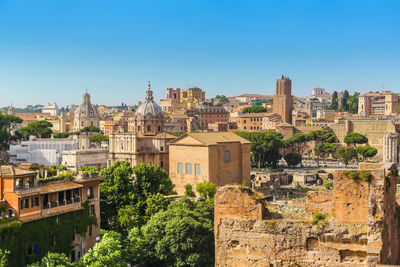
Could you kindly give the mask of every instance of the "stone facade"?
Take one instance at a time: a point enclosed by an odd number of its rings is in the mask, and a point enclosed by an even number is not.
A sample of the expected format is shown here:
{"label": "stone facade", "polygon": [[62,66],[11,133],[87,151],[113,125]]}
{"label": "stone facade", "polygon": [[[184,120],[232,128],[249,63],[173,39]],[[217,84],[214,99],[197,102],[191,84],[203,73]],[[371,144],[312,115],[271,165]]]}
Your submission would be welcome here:
{"label": "stone facade", "polygon": [[148,164],[154,164],[167,171],[169,167],[168,147],[167,143],[176,138],[176,136],[164,132],[164,125],[165,121],[163,112],[160,106],[156,104],[153,98],[153,93],[150,88],[150,84],[146,94],[146,100],[137,109],[135,119],[128,119],[128,131],[121,127],[119,132],[109,134],[109,158],[111,162],[120,161],[118,160],[129,161],[132,167],[141,162]]}
{"label": "stone facade", "polygon": [[329,125],[335,135],[340,143],[344,144],[344,138],[347,134],[352,132],[356,132],[360,133],[364,135],[368,138],[368,144],[378,149],[377,157],[382,158],[383,152],[383,138],[386,133],[396,133],[397,131],[395,124],[390,120],[357,119],[342,119],[333,124]]}
{"label": "stone facade", "polygon": [[78,131],[88,126],[94,126],[99,127],[100,116],[98,114],[96,106],[95,106],[91,104],[90,95],[86,92],[83,96],[83,102],[79,107],[78,106],[74,112],[73,125],[73,131]]}
{"label": "stone facade", "polygon": [[62,154],[62,165],[66,166],[70,169],[74,171],[78,171],[83,166],[92,166],[101,169],[107,167],[108,157],[108,150],[104,149],[84,149],[80,150],[74,150],[64,151]]}
{"label": "stone facade", "polygon": [[276,82],[276,92],[274,96],[273,97],[273,112],[278,114],[281,115],[283,121],[287,123],[291,123],[292,117],[293,102],[293,98],[291,90],[291,80],[287,77],[282,75],[281,79],[277,79]]}
{"label": "stone facade", "polygon": [[[387,165],[378,169],[371,169],[372,179],[370,183],[360,180],[355,182],[349,179],[344,171],[336,171],[334,179],[334,191],[318,192],[308,196],[305,204],[306,208],[304,214],[296,214],[288,212],[284,214],[277,214],[275,210],[261,201],[259,197],[249,189],[236,186],[227,186],[219,189],[215,197],[215,241],[216,259],[215,266],[255,266],[259,267],[280,266],[375,266],[379,264],[400,264],[400,208],[396,202],[396,179],[398,178],[396,165]],[[310,223],[311,211],[320,210],[328,215],[325,223],[314,225]]]}

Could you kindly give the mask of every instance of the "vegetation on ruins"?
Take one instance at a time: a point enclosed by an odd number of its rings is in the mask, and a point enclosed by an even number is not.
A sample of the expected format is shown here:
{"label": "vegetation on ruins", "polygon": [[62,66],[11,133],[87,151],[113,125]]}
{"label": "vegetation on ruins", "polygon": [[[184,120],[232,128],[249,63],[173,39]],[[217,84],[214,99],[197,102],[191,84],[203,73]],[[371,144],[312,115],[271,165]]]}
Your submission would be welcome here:
{"label": "vegetation on ruins", "polygon": [[353,181],[355,182],[359,180],[360,179],[367,182],[370,182],[372,178],[372,176],[371,172],[367,171],[358,172],[356,171],[345,171],[344,170],[343,175],[349,178]]}
{"label": "vegetation on ruins", "polygon": [[268,167],[276,168],[278,162],[282,157],[280,150],[283,146],[283,135],[278,132],[274,131],[260,132],[252,132],[238,131],[234,133],[246,139],[251,142],[251,148],[252,156],[251,158],[253,166],[257,166],[259,170],[263,167],[267,166]]}
{"label": "vegetation on ruins", "polygon": [[0,113],[0,150],[5,150],[9,148],[9,144],[11,137],[10,131],[9,130],[12,123],[22,123],[22,119],[16,116],[8,115],[1,112]]}
{"label": "vegetation on ruins", "polygon": [[56,176],[58,172],[68,171],[67,170],[69,169],[66,166],[62,165],[52,165],[48,167],[48,176]]}
{"label": "vegetation on ruins", "polygon": [[242,113],[262,113],[267,111],[265,107],[258,105],[255,106],[247,107],[242,110]]}
{"label": "vegetation on ruins", "polygon": [[94,143],[98,143],[96,144],[101,145],[102,142],[107,142],[109,141],[109,137],[102,134],[97,134],[95,135],[94,135],[89,138],[90,142]]}
{"label": "vegetation on ruins", "polygon": [[313,217],[310,223],[313,225],[315,225],[319,223],[320,221],[324,222],[327,216],[326,215],[326,214],[319,212],[315,212],[313,215]]}
{"label": "vegetation on ruins", "polygon": [[296,153],[290,153],[286,155],[285,154],[284,158],[288,165],[293,167],[301,163],[302,159],[302,156],[300,154]]}
{"label": "vegetation on ruins", "polygon": [[323,183],[324,188],[328,190],[332,190],[333,188],[333,180],[328,178],[329,179],[325,179]]}
{"label": "vegetation on ruins", "polygon": [[21,128],[16,131],[16,135],[18,139],[21,139],[28,140],[30,136],[35,136],[39,138],[47,138],[51,137],[53,124],[47,121],[43,120],[39,121],[35,121],[30,123],[25,127]]}

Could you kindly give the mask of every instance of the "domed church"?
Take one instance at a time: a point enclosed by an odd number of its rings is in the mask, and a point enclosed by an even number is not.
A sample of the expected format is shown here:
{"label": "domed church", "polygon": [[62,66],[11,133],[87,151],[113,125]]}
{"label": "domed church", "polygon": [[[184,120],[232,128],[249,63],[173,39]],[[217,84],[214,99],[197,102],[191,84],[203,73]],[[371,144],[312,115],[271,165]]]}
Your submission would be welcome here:
{"label": "domed church", "polygon": [[73,132],[74,131],[78,131],[82,129],[87,126],[94,126],[99,127],[100,117],[95,106],[91,104],[90,96],[87,91],[86,91],[84,95],[83,96],[83,103],[75,109],[74,116]]}
{"label": "domed church", "polygon": [[154,101],[153,94],[150,87],[150,82],[147,89],[146,94],[145,103],[140,104],[136,111],[135,117],[133,120],[133,126],[131,122],[131,130],[135,131],[144,135],[154,135],[164,131],[164,121],[165,121],[163,112],[160,106]]}
{"label": "domed church", "polygon": [[122,160],[130,162],[131,166],[134,166],[141,162],[148,164],[154,164],[167,171],[169,170],[169,155],[167,143],[176,138],[177,136],[164,132],[164,124],[165,120],[163,112],[161,108],[154,100],[152,91],[149,83],[144,102],[137,108],[134,118],[128,120],[128,130],[124,131],[122,128],[116,133],[111,133],[109,136],[109,158],[111,162]]}

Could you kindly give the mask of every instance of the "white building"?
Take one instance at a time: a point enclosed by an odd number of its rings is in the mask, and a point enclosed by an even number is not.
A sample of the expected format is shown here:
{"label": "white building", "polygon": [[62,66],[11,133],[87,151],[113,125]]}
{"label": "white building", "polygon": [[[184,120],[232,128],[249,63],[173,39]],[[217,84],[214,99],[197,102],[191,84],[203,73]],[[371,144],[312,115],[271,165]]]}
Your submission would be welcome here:
{"label": "white building", "polygon": [[29,141],[22,141],[21,144],[15,145],[10,145],[10,163],[32,163],[40,165],[48,166],[53,165],[61,165],[62,159],[62,155],[63,151],[69,150],[78,149],[78,139],[75,135],[71,138],[65,139],[38,139],[32,136],[31,136]]}
{"label": "white building", "polygon": [[43,110],[42,108],[42,113],[48,114],[52,116],[57,116],[59,112],[59,109],[56,103],[52,104],[48,103],[46,107]]}

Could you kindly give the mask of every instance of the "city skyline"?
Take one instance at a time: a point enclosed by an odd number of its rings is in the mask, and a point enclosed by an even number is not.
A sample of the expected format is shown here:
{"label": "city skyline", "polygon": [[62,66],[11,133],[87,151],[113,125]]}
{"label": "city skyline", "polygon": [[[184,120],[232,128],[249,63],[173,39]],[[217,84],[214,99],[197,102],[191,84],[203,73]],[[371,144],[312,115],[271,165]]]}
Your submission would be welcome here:
{"label": "city skyline", "polygon": [[148,80],[152,81],[152,88],[157,100],[165,97],[165,89],[172,86],[186,89],[191,86],[197,86],[207,91],[207,97],[223,94],[228,96],[250,93],[273,95],[275,90],[275,80],[284,74],[293,80],[293,95],[302,96],[309,95],[314,87],[323,87],[329,91],[342,90],[365,92],[384,88],[395,92],[399,91],[400,83],[396,75],[400,70],[400,37],[395,33],[400,21],[396,13],[400,4],[396,1],[350,1],[321,2],[317,1],[254,1],[238,2],[232,5],[228,2],[151,1],[143,3],[100,1],[95,5],[88,1],[73,2],[67,1],[42,1],[40,5],[29,1],[0,1],[0,73],[1,107],[12,104],[21,108],[29,104],[43,104],[55,102],[62,106],[80,102],[83,93],[87,88],[95,104],[118,105],[122,102],[134,105],[143,99]]}

